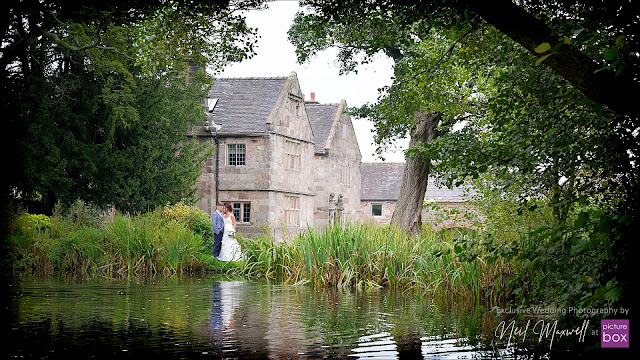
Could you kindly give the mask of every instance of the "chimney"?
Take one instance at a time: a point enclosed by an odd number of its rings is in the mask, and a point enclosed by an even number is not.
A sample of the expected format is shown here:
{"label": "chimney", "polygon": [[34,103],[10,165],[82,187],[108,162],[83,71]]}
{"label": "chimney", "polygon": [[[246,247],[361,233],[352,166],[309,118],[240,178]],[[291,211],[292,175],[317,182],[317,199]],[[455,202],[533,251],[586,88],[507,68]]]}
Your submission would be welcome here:
{"label": "chimney", "polygon": [[310,95],[310,100],[305,101],[306,104],[319,104],[315,99],[315,92],[311,92]]}
{"label": "chimney", "polygon": [[193,75],[196,72],[200,70],[201,66],[198,65],[192,62],[188,62],[187,71],[187,84],[191,84]]}

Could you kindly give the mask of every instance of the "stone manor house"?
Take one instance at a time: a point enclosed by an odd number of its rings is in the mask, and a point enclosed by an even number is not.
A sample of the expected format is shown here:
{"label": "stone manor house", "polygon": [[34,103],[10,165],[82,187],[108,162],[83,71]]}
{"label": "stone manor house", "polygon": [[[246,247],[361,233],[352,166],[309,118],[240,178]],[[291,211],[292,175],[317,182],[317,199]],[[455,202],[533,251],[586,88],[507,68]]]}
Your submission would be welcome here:
{"label": "stone manor house", "polygon": [[[388,223],[400,184],[388,185],[390,181],[401,181],[403,165],[362,164],[360,151],[345,99],[338,104],[321,104],[316,101],[312,92],[309,100],[305,101],[296,73],[292,72],[288,77],[258,78],[217,78],[209,91],[206,106],[209,113],[208,123],[193,127],[187,136],[196,138],[198,142],[218,143],[218,154],[208,159],[203,173],[197,182],[198,207],[209,213],[215,212],[216,184],[219,201],[233,205],[239,231],[245,236],[255,236],[269,230],[276,239],[282,239],[311,227],[322,227],[339,217],[338,221],[356,221],[372,218],[378,223]],[[363,168],[368,179],[363,179]]]}
{"label": "stone manor house", "polygon": [[[207,125],[195,126],[187,136],[195,136],[199,142],[218,142],[219,201],[233,205],[239,231],[246,236],[259,235],[267,226],[277,239],[287,238],[287,232],[292,234],[306,229],[327,224],[331,214],[330,203],[343,206],[343,219],[357,219],[360,211],[360,169],[361,155],[350,116],[345,112],[347,105],[344,100],[337,104],[319,104],[312,99],[306,103],[296,75],[293,71],[288,77],[260,78],[217,78],[209,91],[207,103],[216,125],[222,125],[218,131]],[[198,207],[210,213],[215,210],[216,185],[216,156],[207,161],[204,172],[199,178],[197,184]]]}

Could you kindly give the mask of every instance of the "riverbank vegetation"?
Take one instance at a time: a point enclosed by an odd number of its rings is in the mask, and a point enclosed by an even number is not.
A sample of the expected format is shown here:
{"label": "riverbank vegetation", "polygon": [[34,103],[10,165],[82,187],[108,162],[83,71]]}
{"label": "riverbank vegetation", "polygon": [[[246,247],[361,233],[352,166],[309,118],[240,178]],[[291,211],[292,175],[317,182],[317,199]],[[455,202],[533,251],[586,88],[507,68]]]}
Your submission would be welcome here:
{"label": "riverbank vegetation", "polygon": [[511,270],[508,261],[502,260],[487,262],[481,255],[469,261],[461,261],[459,243],[480,235],[465,229],[437,231],[426,226],[418,236],[410,236],[397,229],[369,224],[347,224],[322,230],[309,229],[287,243],[279,242],[267,235],[253,239],[239,238],[248,261],[236,263],[219,262],[212,257],[213,240],[209,215],[182,202],[140,215],[107,214],[77,201],[73,206],[65,209],[58,207],[52,217],[23,213],[15,217],[10,226],[10,233],[3,244],[9,255],[8,262],[13,271],[45,274],[68,273],[105,277],[140,276],[163,274],[168,275],[208,271],[228,272],[255,278],[268,278],[291,284],[310,284],[323,287],[356,288],[371,287],[392,287],[417,290],[426,293],[493,301],[504,299],[508,292],[504,285]]}
{"label": "riverbank vegetation", "polygon": [[289,243],[277,243],[265,236],[243,242],[248,259],[241,271],[248,275],[281,279],[292,284],[308,284],[346,288],[380,287],[387,286],[404,289],[414,289],[427,293],[452,297],[492,301],[503,299],[506,293],[505,281],[510,272],[510,264],[503,260],[487,263],[481,256],[469,261],[461,261],[459,255],[460,249],[456,244],[463,239],[472,239],[480,235],[470,230],[460,229],[438,231],[426,226],[418,236],[409,236],[397,228],[367,224],[346,224],[342,226],[334,226],[324,230],[309,229]]}
{"label": "riverbank vegetation", "polygon": [[212,247],[211,224],[208,214],[182,202],[140,215],[127,215],[115,212],[105,213],[78,201],[68,208],[57,207],[52,216],[21,213],[11,221],[9,232],[2,245],[8,255],[5,265],[19,272],[33,272],[41,274],[70,273],[88,276],[101,276],[112,277],[136,275],[174,274],[201,271],[207,268],[216,269],[216,262],[206,249]]}
{"label": "riverbank vegetation", "polygon": [[[583,209],[572,215],[576,222],[586,222],[592,232],[573,231],[571,237],[564,237],[565,232],[553,232],[553,209],[541,206],[534,211],[519,212],[519,205],[504,192],[499,193],[484,189],[474,204],[485,215],[478,229],[435,229],[426,224],[417,235],[408,235],[397,228],[369,223],[344,224],[322,230],[309,229],[285,242],[278,242],[268,234],[253,239],[238,237],[247,260],[243,262],[218,262],[211,254],[213,242],[210,215],[181,201],[140,215],[127,215],[114,211],[106,213],[79,201],[68,207],[58,206],[52,216],[18,213],[10,223],[9,234],[3,239],[3,268],[19,273],[54,274],[71,274],[89,277],[116,277],[188,274],[212,271],[279,281],[289,284],[346,289],[385,287],[416,291],[436,297],[469,300],[492,304],[509,302],[527,306],[540,299],[558,306],[569,303],[586,307],[611,305],[621,296],[615,282],[608,281],[609,275],[599,271],[608,260],[605,222],[618,222],[624,219],[609,219],[595,209]],[[546,226],[548,234],[540,241],[539,229]],[[555,273],[556,281],[548,281],[548,273]],[[544,202],[531,200],[531,206]]]}

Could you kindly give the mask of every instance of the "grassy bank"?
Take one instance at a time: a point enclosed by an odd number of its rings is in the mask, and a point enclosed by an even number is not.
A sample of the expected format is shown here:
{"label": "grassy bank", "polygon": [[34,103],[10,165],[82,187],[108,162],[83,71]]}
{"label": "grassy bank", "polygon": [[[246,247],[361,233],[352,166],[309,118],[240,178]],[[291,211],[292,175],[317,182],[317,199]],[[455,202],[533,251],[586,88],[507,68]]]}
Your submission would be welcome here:
{"label": "grassy bank", "polygon": [[135,216],[119,214],[103,214],[81,204],[48,217],[43,215],[21,214],[14,218],[10,225],[10,232],[2,242],[8,255],[6,260],[14,271],[46,274],[61,273],[73,273],[94,276],[116,276],[187,273],[221,266],[206,250],[211,240],[207,234],[210,230],[210,221],[205,213],[199,213],[193,208],[180,203],[157,211]]}
{"label": "grassy bank", "polygon": [[343,288],[357,288],[385,286],[416,290],[452,298],[463,298],[487,301],[499,301],[508,291],[505,284],[511,270],[509,263],[502,259],[485,261],[481,255],[462,262],[459,258],[470,258],[458,245],[463,238],[466,242],[479,235],[463,230],[436,231],[426,227],[418,236],[408,236],[397,229],[369,224],[349,224],[320,231],[311,229],[297,236],[290,243],[280,243],[267,236],[249,239],[239,237],[247,262],[231,263],[218,262],[211,255],[213,241],[209,216],[194,207],[180,203],[141,215],[101,214],[81,205],[76,209],[61,211],[50,217],[41,215],[21,214],[12,221],[10,235],[2,242],[14,271],[46,274],[63,273],[85,274],[89,276],[119,276],[164,274],[168,275],[212,270],[234,273],[256,278],[269,278],[292,284],[306,284]]}
{"label": "grassy bank", "polygon": [[243,247],[248,259],[240,271],[252,276],[281,279],[288,283],[295,284],[309,283],[322,286],[353,287],[391,286],[406,289],[413,289],[449,297],[461,297],[486,301],[497,301],[507,293],[505,287],[506,277],[510,273],[509,264],[501,259],[487,263],[480,256],[471,261],[460,261],[456,247],[458,237],[475,236],[462,230],[436,231],[426,227],[419,236],[408,236],[399,230],[367,224],[355,224],[342,227],[332,227],[324,231],[310,230],[298,236],[290,243],[276,243],[266,237],[243,240]]}

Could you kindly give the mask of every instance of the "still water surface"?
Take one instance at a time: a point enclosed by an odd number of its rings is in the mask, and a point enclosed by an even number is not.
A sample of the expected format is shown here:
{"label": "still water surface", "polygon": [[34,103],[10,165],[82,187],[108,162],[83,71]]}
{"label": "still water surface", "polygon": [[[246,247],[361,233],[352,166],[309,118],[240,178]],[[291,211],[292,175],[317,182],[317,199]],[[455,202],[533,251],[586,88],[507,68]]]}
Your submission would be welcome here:
{"label": "still water surface", "polygon": [[269,282],[215,277],[190,277],[119,281],[99,279],[77,281],[61,279],[22,278],[8,285],[8,304],[3,307],[3,334],[9,345],[3,348],[4,358],[163,358],[285,358],[401,358],[447,359],[496,357],[505,353],[479,349],[476,340],[494,331],[497,320],[489,311],[461,306],[439,306],[423,296],[384,289],[373,289],[350,292],[289,286]]}

